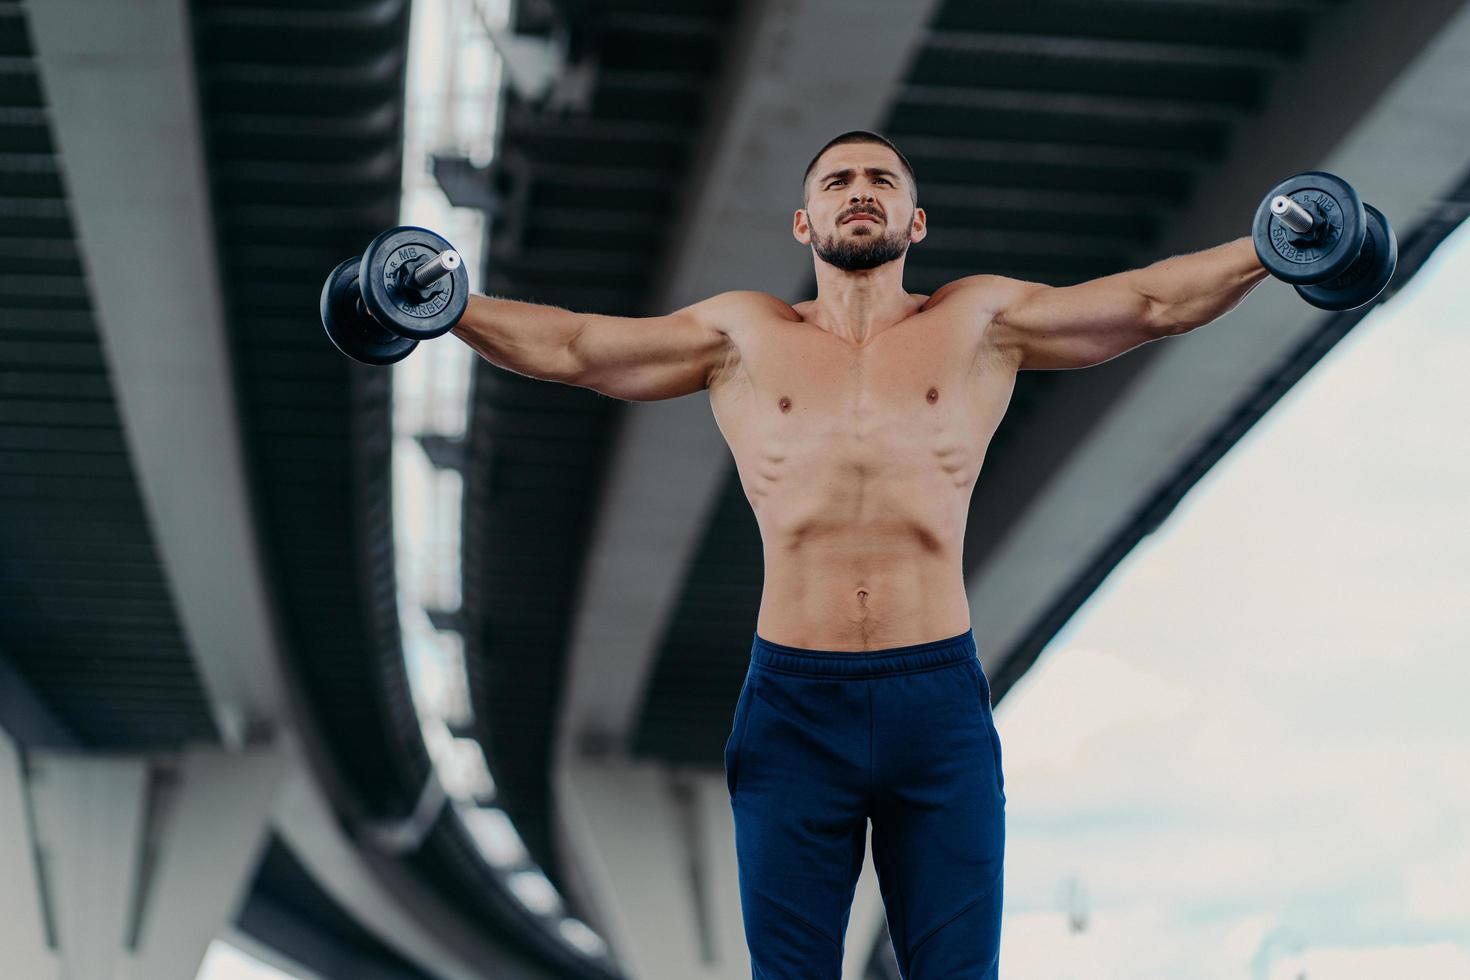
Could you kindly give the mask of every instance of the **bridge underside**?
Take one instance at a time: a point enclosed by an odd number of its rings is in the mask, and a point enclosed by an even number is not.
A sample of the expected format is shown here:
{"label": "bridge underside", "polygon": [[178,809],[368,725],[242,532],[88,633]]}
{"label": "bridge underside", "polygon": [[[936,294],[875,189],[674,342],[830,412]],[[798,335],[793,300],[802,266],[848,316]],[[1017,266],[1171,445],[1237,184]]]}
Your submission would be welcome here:
{"label": "bridge underside", "polygon": [[[0,894],[0,942],[32,976],[102,975],[128,957],[157,977],[189,976],[210,936],[224,935],[322,973],[370,977],[741,977],[748,976],[721,753],[747,660],[762,583],[762,543],[705,396],[629,404],[476,363],[468,436],[434,461],[464,474],[462,630],[475,724],[503,806],[538,866],[612,949],[609,961],[577,954],[509,895],[446,807],[424,745],[409,693],[397,616],[389,460],[391,372],[352,366],[323,337],[315,311],[322,275],[400,217],[410,8],[406,0],[335,0],[303,4],[0,2],[0,587],[0,809],[5,877],[29,885]],[[1287,173],[1338,171],[1393,220],[1402,247],[1397,289],[1470,206],[1469,8],[1458,0],[1392,5],[1360,0],[923,0],[702,0],[673,8],[640,0],[550,0],[516,5],[514,32],[565,47],[551,103],[505,92],[496,158],[484,169],[445,152],[435,164],[450,198],[493,203],[483,281],[491,293],[614,314],[656,314],[726,288],[759,288],[792,301],[812,295],[809,257],[788,233],[801,170],[814,148],[844,128],[878,128],[913,159],[932,233],[907,259],[913,292],[981,271],[1065,285],[1245,235],[1259,195]],[[1367,311],[1328,317],[1269,282],[1221,322],[1081,372],[1023,372],[972,499],[963,553],[972,624],[996,698],[1002,698],[1086,597],[1217,459]],[[896,977],[871,866],[852,912],[845,977]],[[103,919],[84,903],[87,869],[100,870],[112,901]],[[384,846],[384,826],[422,830],[412,845]]]}

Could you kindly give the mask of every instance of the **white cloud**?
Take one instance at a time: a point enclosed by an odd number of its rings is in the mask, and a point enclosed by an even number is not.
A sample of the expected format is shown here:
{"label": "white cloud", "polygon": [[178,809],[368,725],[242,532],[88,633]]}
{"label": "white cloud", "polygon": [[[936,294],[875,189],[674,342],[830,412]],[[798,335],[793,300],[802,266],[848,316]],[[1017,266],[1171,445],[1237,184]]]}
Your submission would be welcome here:
{"label": "white cloud", "polygon": [[[1081,932],[1073,932],[1061,911],[1011,916],[1004,922],[1000,962],[1000,975],[1034,980],[1142,980],[1238,980],[1246,976],[1250,960],[1273,921],[1267,916],[1251,916],[1235,922],[1190,922],[1159,904],[1136,904],[1099,911]],[[1212,950],[1212,955],[1200,956],[1200,950]]]}
{"label": "white cloud", "polygon": [[1378,980],[1389,978],[1411,978],[1415,980],[1466,980],[1470,975],[1470,951],[1446,942],[1421,945],[1397,945],[1359,949],[1343,948],[1313,950],[1276,962],[1269,975],[1270,980]]}
{"label": "white cloud", "polygon": [[1408,869],[1403,911],[1406,916],[1420,922],[1464,926],[1470,921],[1470,844],[1462,841],[1429,860],[1423,860]]}
{"label": "white cloud", "polygon": [[1148,672],[1129,660],[1098,650],[1075,648],[1065,651],[1065,670],[1055,670],[1063,661],[1060,656],[1036,668],[1037,673],[1057,672],[1055,682],[1048,684],[1045,699],[1031,699],[1021,711],[1008,711],[1006,719],[1007,771],[1068,770],[1083,762],[1093,741],[1104,736],[1127,737],[1130,733],[1146,735],[1154,724],[1177,717],[1189,708],[1193,694],[1186,688]]}

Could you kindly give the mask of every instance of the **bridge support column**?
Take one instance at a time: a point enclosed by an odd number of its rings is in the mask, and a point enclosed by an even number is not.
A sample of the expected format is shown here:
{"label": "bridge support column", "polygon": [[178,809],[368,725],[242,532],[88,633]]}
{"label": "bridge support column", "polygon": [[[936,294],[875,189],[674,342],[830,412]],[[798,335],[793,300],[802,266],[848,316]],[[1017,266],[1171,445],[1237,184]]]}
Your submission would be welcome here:
{"label": "bridge support column", "polygon": [[[687,977],[693,980],[747,980],[751,965],[743,928],[733,822],[724,775],[606,758],[570,761],[559,769],[558,800],[564,809],[557,826],[578,838],[560,845],[585,860],[577,869],[579,890],[596,913],[597,925],[633,978]],[[872,863],[868,858],[860,876],[845,939],[844,980],[861,979],[883,922],[883,908]]]}
{"label": "bridge support column", "polygon": [[25,768],[25,758],[17,745],[0,731],[0,883],[0,950],[4,951],[6,972],[39,980],[59,980],[57,959],[51,945],[35,845],[30,795]]}
{"label": "bridge support column", "polygon": [[7,885],[0,897],[0,946],[6,950],[6,973],[52,980],[193,980],[213,937],[228,928],[255,872],[284,759],[269,747],[233,754],[209,748],[190,748],[177,755],[111,755],[47,750],[23,754],[9,738],[0,734],[0,863]]}

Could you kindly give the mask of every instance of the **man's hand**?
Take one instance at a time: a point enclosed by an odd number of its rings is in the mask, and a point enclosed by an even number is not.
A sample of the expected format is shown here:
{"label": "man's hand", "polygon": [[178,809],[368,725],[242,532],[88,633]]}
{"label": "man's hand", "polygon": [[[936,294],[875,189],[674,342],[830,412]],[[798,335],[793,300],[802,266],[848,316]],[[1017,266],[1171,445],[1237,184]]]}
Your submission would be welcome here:
{"label": "man's hand", "polygon": [[1096,365],[1150,341],[1182,333],[1215,319],[1232,309],[1267,275],[1248,237],[1209,250],[1166,259],[1142,269],[1127,271],[1071,286],[1055,287],[996,276],[974,276],[948,285],[936,292],[930,303],[953,288],[975,291],[986,325],[986,343],[1009,356],[1019,369],[1070,369]]}

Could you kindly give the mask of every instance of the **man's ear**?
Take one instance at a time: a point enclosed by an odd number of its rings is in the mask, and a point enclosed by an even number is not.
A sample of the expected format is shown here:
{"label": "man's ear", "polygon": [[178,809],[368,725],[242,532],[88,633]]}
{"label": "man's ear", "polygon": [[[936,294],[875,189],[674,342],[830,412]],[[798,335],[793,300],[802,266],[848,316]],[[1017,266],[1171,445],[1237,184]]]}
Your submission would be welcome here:
{"label": "man's ear", "polygon": [[911,243],[917,243],[923,240],[927,234],[927,217],[925,211],[921,208],[916,207],[911,225],[911,232],[910,237]]}
{"label": "man's ear", "polygon": [[802,244],[807,245],[811,243],[811,232],[809,216],[805,209],[797,209],[794,214],[792,230],[794,238]]}

